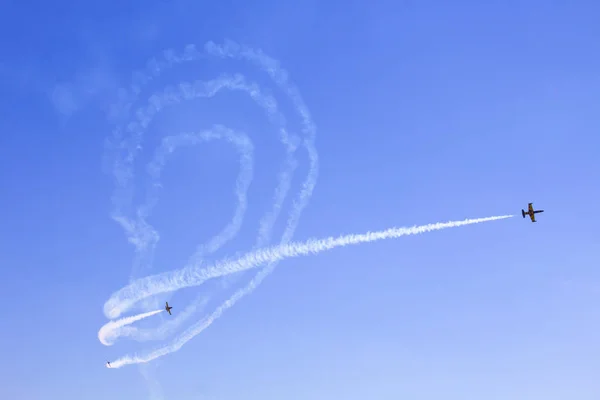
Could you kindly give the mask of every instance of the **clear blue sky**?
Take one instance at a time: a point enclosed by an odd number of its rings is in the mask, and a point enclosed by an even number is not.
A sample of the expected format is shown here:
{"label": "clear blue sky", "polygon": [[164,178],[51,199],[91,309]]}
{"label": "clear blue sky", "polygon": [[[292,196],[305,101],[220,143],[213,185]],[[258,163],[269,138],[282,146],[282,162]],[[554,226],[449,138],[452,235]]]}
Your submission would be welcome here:
{"label": "clear blue sky", "polygon": [[[600,397],[599,274],[600,124],[600,3],[591,1],[551,2],[409,1],[282,1],[210,3],[189,1],[13,2],[0,12],[0,191],[0,285],[4,305],[0,322],[0,399],[177,399],[355,399],[488,400],[495,399],[596,400]],[[122,340],[107,348],[95,336],[106,320],[101,308],[111,294],[129,282],[134,250],[111,215],[114,179],[103,170],[104,142],[113,128],[106,115],[119,87],[129,87],[132,73],[165,50],[229,38],[261,50],[280,61],[300,91],[317,127],[316,145],[320,159],[318,182],[293,238],[297,240],[440,221],[515,213],[514,219],[336,250],[310,257],[283,261],[258,289],[177,352],[141,368],[105,369],[105,361],[167,343]],[[161,233],[152,273],[181,268],[199,245],[226,225],[234,210],[233,186],[238,166],[232,148],[217,144],[186,148],[174,154],[163,172],[161,198],[149,221]],[[269,207],[283,152],[272,126],[244,93],[226,93],[213,100],[195,100],[171,107],[150,124],[137,169],[135,206],[143,202],[146,179],[143,167],[162,135],[207,128],[215,122],[246,131],[255,144],[255,169],[242,230],[218,255],[248,251],[255,240],[259,219]],[[143,88],[142,100],[169,84],[240,72],[279,100],[291,130],[300,131],[299,119],[287,97],[256,67],[245,62],[210,59],[171,69]],[[176,314],[205,289],[201,285],[169,296]],[[519,211],[530,202],[546,211],[535,225],[521,218]],[[297,193],[309,162],[301,149],[290,196]],[[204,311],[211,311],[256,271],[220,291]],[[274,240],[279,238],[291,206],[288,200],[275,228]],[[170,316],[161,314],[143,326],[157,326]]]}

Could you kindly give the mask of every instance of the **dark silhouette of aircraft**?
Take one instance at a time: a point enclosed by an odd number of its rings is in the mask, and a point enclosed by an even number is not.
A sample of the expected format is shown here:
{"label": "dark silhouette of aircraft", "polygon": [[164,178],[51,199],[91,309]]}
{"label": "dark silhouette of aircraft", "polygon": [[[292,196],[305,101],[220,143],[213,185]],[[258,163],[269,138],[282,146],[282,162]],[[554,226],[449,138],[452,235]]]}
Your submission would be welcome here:
{"label": "dark silhouette of aircraft", "polygon": [[536,222],[535,215],[537,213],[541,213],[545,211],[543,210],[534,210],[532,203],[528,203],[528,209],[527,213],[526,211],[522,209],[522,215],[524,219],[527,214],[529,216],[532,222]]}
{"label": "dark silhouette of aircraft", "polygon": [[172,315],[170,310],[173,308],[169,306],[167,301],[166,303],[165,310],[171,315]]}
{"label": "dark silhouette of aircraft", "polygon": [[106,365],[107,363],[107,367],[109,367],[110,369],[111,365],[109,361],[107,361]]}

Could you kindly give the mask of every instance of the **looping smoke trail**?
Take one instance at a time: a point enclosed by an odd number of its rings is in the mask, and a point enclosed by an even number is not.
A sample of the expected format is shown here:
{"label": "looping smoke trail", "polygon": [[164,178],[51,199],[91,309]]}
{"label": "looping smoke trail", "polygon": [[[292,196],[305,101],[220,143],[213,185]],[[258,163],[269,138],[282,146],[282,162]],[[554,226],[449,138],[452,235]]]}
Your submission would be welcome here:
{"label": "looping smoke trail", "polygon": [[[195,261],[201,262],[203,253],[210,253],[216,251],[228,241],[232,239],[239,230],[247,207],[247,192],[253,176],[253,145],[249,138],[243,133],[237,132],[220,125],[216,125],[211,129],[195,133],[184,133],[163,138],[160,145],[155,152],[154,158],[149,164],[147,169],[151,179],[147,202],[139,208],[138,214],[144,221],[158,201],[158,192],[161,187],[160,182],[160,176],[163,168],[169,156],[179,147],[201,144],[215,140],[224,140],[234,145],[239,154],[240,160],[240,170],[236,181],[235,192],[238,204],[231,222],[216,236],[204,246],[199,247],[195,255]],[[112,337],[129,336],[139,341],[156,340],[163,339],[180,325],[196,311],[201,302],[203,307],[208,301],[207,296],[197,298],[173,319],[169,319],[156,329],[142,329],[134,327],[124,327],[110,333]],[[157,307],[155,303],[150,306]]]}
{"label": "looping smoke trail", "polygon": [[119,329],[135,322],[149,317],[158,314],[164,310],[156,310],[150,312],[139,314],[134,316],[126,317],[116,321],[111,321],[106,324],[100,329],[98,333],[98,337],[101,343],[107,346],[111,346],[118,335]]}
{"label": "looping smoke trail", "polygon": [[[306,205],[316,182],[318,159],[314,145],[315,129],[308,111],[295,87],[288,82],[286,72],[278,67],[276,62],[260,52],[226,41],[223,48],[209,41],[202,54],[192,45],[187,45],[182,54],[169,50],[165,52],[163,60],[153,59],[149,61],[145,70],[136,73],[129,92],[123,90],[120,94],[119,103],[112,108],[110,118],[121,121],[121,125],[114,129],[112,139],[107,142],[107,149],[112,156],[111,165],[116,184],[116,189],[113,196],[113,219],[123,227],[130,243],[134,245],[136,250],[130,282],[152,265],[154,251],[159,239],[158,233],[146,220],[157,201],[160,184],[158,180],[163,163],[159,161],[160,149],[157,153],[157,158],[147,167],[152,179],[146,203],[139,207],[134,215],[130,212],[133,196],[134,160],[141,149],[144,132],[158,113],[166,107],[199,97],[211,98],[223,89],[246,92],[266,114],[269,120],[276,128],[279,138],[285,149],[285,161],[278,175],[279,182],[275,190],[272,209],[261,219],[254,249],[267,245],[270,240],[273,228],[291,186],[291,180],[298,164],[295,157],[299,144],[307,151],[309,162],[309,171],[297,198],[293,200],[292,209],[281,242],[285,243],[290,240],[297,225],[301,212]],[[255,83],[249,83],[242,74],[224,75],[210,81],[183,82],[175,86],[168,86],[162,91],[149,96],[148,103],[135,109],[131,122],[125,120],[131,112],[144,86],[153,81],[167,69],[181,63],[215,56],[222,58],[237,58],[249,61],[268,73],[275,82],[290,98],[302,120],[303,140],[288,132],[285,119],[279,110],[276,100],[266,93]],[[239,230],[246,207],[245,190],[251,181],[251,156],[249,162],[242,165],[236,188],[238,203],[232,222],[208,243],[198,247],[187,265],[192,266],[201,263],[204,255],[214,252],[234,236]],[[125,327],[112,332],[113,336],[130,336],[139,340],[164,337],[165,330],[143,332],[134,327]],[[194,307],[193,303],[177,317],[178,322],[190,315]],[[145,302],[142,306],[146,308],[155,306],[157,299],[146,299],[155,303]],[[271,264],[267,268],[271,271],[276,264]],[[241,49],[241,53],[234,52]],[[251,145],[249,139],[246,144]]]}
{"label": "looping smoke trail", "polygon": [[[227,274],[256,267],[269,262],[277,261],[287,258],[320,253],[334,248],[395,238],[468,225],[505,219],[513,217],[513,215],[505,215],[474,219],[469,219],[409,227],[391,228],[387,230],[320,239],[316,239],[261,249],[234,260],[227,260],[217,263],[211,267],[197,271],[178,271],[168,274],[162,274],[143,278],[122,289],[112,296],[110,302],[116,306],[112,309],[115,315],[124,310],[145,297],[164,292],[176,290],[184,287],[197,286],[210,279]],[[111,363],[115,369],[128,364],[144,363],[177,350],[207,327],[238,299],[243,296],[246,288],[239,291],[220,307],[210,316],[191,327],[178,337],[172,344],[154,351],[145,356],[126,356]]]}
{"label": "looping smoke trail", "polygon": [[[191,45],[187,46],[181,54],[166,50],[163,60],[152,59],[144,71],[136,73],[129,93],[122,91],[119,103],[113,108],[110,118],[121,121],[107,147],[112,155],[112,171],[117,185],[113,196],[113,219],[123,226],[129,240],[135,247],[135,255],[130,284],[115,293],[104,305],[104,313],[109,318],[116,318],[140,302],[146,310],[158,301],[156,295],[172,292],[181,288],[200,285],[207,280],[258,267],[264,266],[247,285],[236,292],[213,312],[186,330],[169,344],[142,357],[124,357],[110,364],[115,368],[134,363],[144,363],[177,350],[211,324],[239,300],[254,290],[282,259],[317,253],[332,248],[506,218],[511,216],[493,217],[433,224],[409,228],[395,228],[384,231],[297,243],[291,242],[301,214],[313,192],[318,174],[318,158],[314,143],[316,132],[311,116],[296,87],[289,81],[287,72],[280,67],[278,62],[259,51],[227,41],[221,46],[209,41],[204,47],[204,54]],[[161,110],[199,97],[211,98],[224,89],[246,93],[265,113],[274,126],[285,149],[285,161],[278,175],[279,180],[273,196],[273,207],[260,221],[258,236],[252,251],[237,259],[228,259],[213,263],[209,268],[199,269],[205,256],[216,251],[235,236],[240,228],[247,205],[246,193],[253,174],[253,145],[248,137],[220,125],[198,134],[180,134],[163,139],[154,159],[147,167],[151,180],[146,202],[132,212],[134,161],[141,149],[144,132]],[[234,144],[240,155],[240,170],[236,184],[237,207],[231,222],[206,244],[199,246],[183,269],[137,279],[143,269],[150,269],[159,234],[146,220],[158,200],[161,171],[169,154],[178,146],[202,143],[214,139],[226,140]],[[224,74],[215,79],[206,81],[183,82],[175,86],[168,86],[150,96],[146,105],[136,108],[131,121],[126,120],[145,85],[155,79],[166,69],[180,63],[201,59],[206,57],[244,60],[256,65],[265,72],[289,98],[301,119],[301,139],[290,132],[274,98],[240,74]],[[99,333],[102,343],[110,346],[119,336],[128,336],[140,341],[162,339],[195,311],[198,305],[207,301],[199,297],[174,319],[153,330],[143,330],[123,325],[120,321],[141,319],[142,314],[106,324]],[[302,147],[308,155],[309,170],[298,194],[295,198],[279,245],[266,247],[270,241],[273,228],[291,186],[291,180],[298,164],[294,154]]]}

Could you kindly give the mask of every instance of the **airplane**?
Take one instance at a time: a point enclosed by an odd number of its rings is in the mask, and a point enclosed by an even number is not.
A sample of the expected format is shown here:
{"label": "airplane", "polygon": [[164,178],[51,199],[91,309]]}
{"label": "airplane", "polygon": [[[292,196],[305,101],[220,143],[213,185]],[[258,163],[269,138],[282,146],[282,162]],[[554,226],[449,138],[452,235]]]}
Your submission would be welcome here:
{"label": "airplane", "polygon": [[167,301],[166,304],[165,308],[167,312],[171,315],[172,315],[170,310],[173,308],[169,306]]}
{"label": "airplane", "polygon": [[522,215],[524,219],[526,215],[530,215],[529,216],[532,222],[536,222],[535,215],[537,213],[541,213],[545,211],[543,210],[534,210],[532,203],[528,203],[528,211],[526,212],[522,208]]}
{"label": "airplane", "polygon": [[111,365],[109,361],[107,361],[107,367],[110,368],[111,368]]}

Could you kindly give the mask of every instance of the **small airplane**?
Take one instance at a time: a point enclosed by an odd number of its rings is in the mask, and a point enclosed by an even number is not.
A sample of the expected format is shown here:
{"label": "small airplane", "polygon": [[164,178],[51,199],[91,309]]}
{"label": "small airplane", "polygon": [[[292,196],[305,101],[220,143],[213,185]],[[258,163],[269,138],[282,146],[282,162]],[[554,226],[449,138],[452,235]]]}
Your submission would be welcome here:
{"label": "small airplane", "polygon": [[165,310],[171,315],[172,315],[170,310],[174,307],[170,307],[168,304],[168,302],[166,302]]}
{"label": "small airplane", "polygon": [[111,364],[108,360],[106,364],[108,368],[111,368]]}
{"label": "small airplane", "polygon": [[536,222],[535,215],[537,213],[541,213],[545,211],[543,210],[534,210],[532,203],[528,203],[528,209],[527,213],[526,211],[522,209],[522,215],[524,219],[526,215],[530,215],[529,216],[532,222]]}

